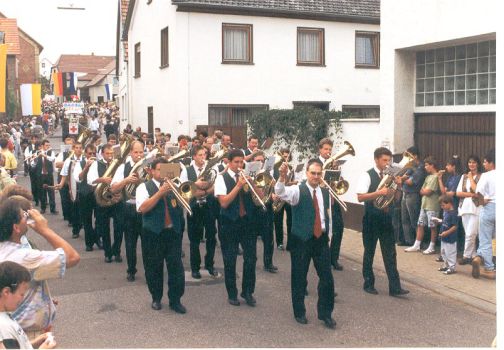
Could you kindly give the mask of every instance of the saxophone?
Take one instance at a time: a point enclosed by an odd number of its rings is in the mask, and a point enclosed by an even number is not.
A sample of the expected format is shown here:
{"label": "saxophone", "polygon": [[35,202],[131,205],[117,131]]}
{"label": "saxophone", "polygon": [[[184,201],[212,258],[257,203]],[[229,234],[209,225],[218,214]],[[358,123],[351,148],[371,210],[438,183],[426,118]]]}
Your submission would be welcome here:
{"label": "saxophone", "polygon": [[[97,204],[102,207],[108,207],[118,203],[121,201],[122,197],[121,193],[116,194],[112,193],[110,185],[105,183],[101,183],[97,185],[95,192],[95,196]],[[113,177],[116,171],[120,164],[124,163],[125,159],[126,159],[131,147],[133,141],[133,137],[126,134],[124,140],[121,144],[120,149],[120,156],[112,161],[107,168],[103,176],[104,177]]]}

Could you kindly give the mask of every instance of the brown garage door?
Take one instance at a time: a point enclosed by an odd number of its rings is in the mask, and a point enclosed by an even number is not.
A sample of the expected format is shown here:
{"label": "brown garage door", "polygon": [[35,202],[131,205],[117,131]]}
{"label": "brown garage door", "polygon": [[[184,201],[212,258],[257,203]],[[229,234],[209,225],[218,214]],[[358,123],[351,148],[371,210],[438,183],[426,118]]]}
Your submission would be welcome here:
{"label": "brown garage door", "polygon": [[465,161],[469,155],[475,154],[483,158],[487,151],[495,147],[495,113],[463,113],[459,114],[415,114],[415,132],[414,136],[415,144],[419,149],[422,157],[428,155],[432,155],[443,164],[453,155],[456,154],[460,156],[465,169]]}

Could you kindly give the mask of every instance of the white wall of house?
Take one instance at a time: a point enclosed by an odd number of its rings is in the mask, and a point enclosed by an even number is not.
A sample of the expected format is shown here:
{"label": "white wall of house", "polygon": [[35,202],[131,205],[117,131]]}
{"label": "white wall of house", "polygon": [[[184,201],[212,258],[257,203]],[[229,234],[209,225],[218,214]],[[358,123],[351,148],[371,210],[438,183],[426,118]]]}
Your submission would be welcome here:
{"label": "white wall of house", "polygon": [[[117,75],[119,80],[118,84],[116,100],[116,105],[119,107],[121,124],[127,124],[132,122],[129,119],[129,107],[128,84],[128,62],[125,61],[125,52],[124,47],[121,41],[116,44],[119,46],[118,69]],[[120,28],[119,32],[120,32],[122,36],[123,31],[123,25],[121,20]]]}
{"label": "white wall of house", "polygon": [[[118,95],[118,86],[114,85],[113,76],[114,73],[112,73],[106,77],[97,84],[93,86],[89,87],[89,91],[90,101],[94,103],[98,102],[98,98],[99,96],[103,97],[103,102],[113,101],[113,95]],[[109,84],[110,98],[108,100],[106,91],[105,84]]]}
{"label": "white wall of house", "polygon": [[[180,134],[192,135],[196,125],[208,125],[208,104],[266,104],[271,108],[293,108],[293,101],[330,101],[330,109],[340,110],[342,105],[379,105],[379,69],[355,69],[355,31],[379,31],[379,25],[278,18],[177,12],[176,7],[167,2],[156,1],[149,4],[137,1],[128,35],[129,46],[128,87],[130,99],[129,120],[133,126],[141,126],[143,131],[147,129],[147,107],[152,106],[154,110],[154,126],[171,133],[175,137]],[[357,156],[349,158],[343,173],[352,185],[344,200],[356,202],[354,191],[359,174],[373,165],[373,149],[389,142],[380,132],[381,121],[343,121],[343,140],[349,140],[356,149]],[[253,24],[253,65],[222,64],[222,23]],[[297,66],[297,27],[325,28],[325,67]],[[160,69],[160,30],[169,26],[169,67]],[[137,42],[141,42],[141,76],[134,79],[134,49]]]}
{"label": "white wall of house", "polygon": [[481,40],[495,39],[495,33],[497,29],[497,0],[472,1],[468,0],[405,0],[401,1],[387,0],[381,0],[381,80],[380,87],[382,127],[380,133],[391,140],[391,149],[400,152],[413,144],[414,121],[413,112],[484,112],[496,110],[496,104],[482,105],[415,107],[415,73],[416,51],[433,48],[472,43]]}

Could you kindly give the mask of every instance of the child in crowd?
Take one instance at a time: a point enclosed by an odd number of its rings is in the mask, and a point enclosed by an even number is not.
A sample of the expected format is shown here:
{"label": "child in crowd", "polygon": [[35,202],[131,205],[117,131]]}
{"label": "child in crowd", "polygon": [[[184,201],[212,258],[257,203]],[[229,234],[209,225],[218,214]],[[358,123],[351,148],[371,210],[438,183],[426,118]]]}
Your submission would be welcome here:
{"label": "child in crowd", "polygon": [[457,237],[458,219],[457,210],[454,209],[453,197],[445,194],[438,199],[443,210],[443,218],[441,226],[441,231],[439,235],[441,239],[441,253],[444,263],[438,270],[443,272],[447,275],[456,273],[457,243]]}
{"label": "child in crowd", "polygon": [[431,219],[437,216],[440,210],[439,199],[439,186],[437,173],[438,169],[437,162],[434,157],[430,156],[424,159],[425,169],[428,174],[420,191],[421,198],[421,208],[418,220],[417,227],[416,240],[413,246],[405,249],[405,252],[415,252],[420,251],[420,246],[424,236],[424,230],[425,226],[429,226],[431,233],[431,238],[429,246],[422,254],[435,254],[435,245],[437,237],[437,230],[436,223]]}
{"label": "child in crowd", "polygon": [[19,324],[11,318],[10,313],[16,310],[19,304],[23,301],[25,294],[28,289],[31,278],[30,272],[24,267],[14,262],[9,261],[0,262],[0,348],[11,349],[31,349],[35,348],[44,349],[51,349],[55,347],[56,343],[50,333],[43,333],[31,342],[29,341],[28,337]]}

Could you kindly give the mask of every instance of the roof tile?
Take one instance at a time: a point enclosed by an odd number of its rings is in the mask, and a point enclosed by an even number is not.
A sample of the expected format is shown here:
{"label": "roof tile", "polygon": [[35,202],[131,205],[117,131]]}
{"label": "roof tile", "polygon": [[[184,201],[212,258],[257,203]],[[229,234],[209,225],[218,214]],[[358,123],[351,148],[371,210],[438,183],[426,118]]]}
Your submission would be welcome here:
{"label": "roof tile", "polygon": [[17,24],[17,20],[9,18],[0,18],[0,31],[5,32],[5,42],[8,46],[7,47],[7,54],[12,55],[17,55],[21,53],[20,49],[19,34]]}

